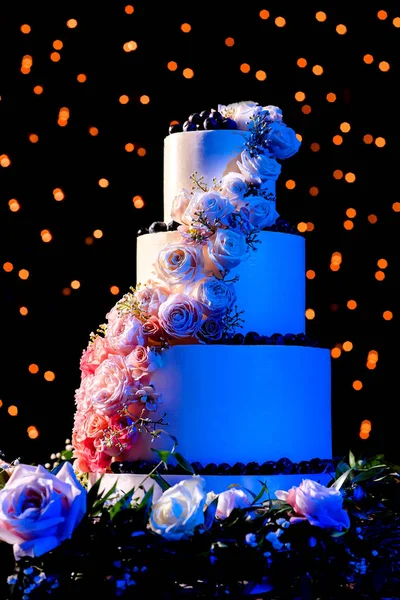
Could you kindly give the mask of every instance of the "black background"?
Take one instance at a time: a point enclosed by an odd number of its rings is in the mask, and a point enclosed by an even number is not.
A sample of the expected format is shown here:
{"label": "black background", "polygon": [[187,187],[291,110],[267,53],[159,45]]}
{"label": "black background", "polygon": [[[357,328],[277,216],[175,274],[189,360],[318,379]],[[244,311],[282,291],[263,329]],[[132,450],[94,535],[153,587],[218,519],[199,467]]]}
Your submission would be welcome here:
{"label": "black background", "polygon": [[[314,2],[245,3],[135,2],[133,15],[125,14],[125,2],[11,3],[2,6],[0,18],[0,153],[11,157],[11,165],[0,169],[0,295],[1,309],[0,446],[9,460],[19,456],[26,462],[46,461],[51,452],[61,450],[73,427],[74,391],[79,385],[79,358],[90,336],[116,301],[109,288],[118,285],[120,296],[135,284],[136,232],[143,225],[162,219],[163,140],[173,119],[183,122],[191,112],[246,99],[281,106],[285,122],[304,138],[299,154],[284,162],[277,188],[279,213],[291,223],[313,222],[315,229],[307,233],[307,268],[316,271],[315,280],[307,280],[307,306],[315,309],[316,318],[307,322],[307,333],[329,349],[349,339],[354,348],[332,361],[332,405],[334,454],[384,452],[387,457],[398,457],[397,426],[399,344],[399,247],[400,215],[391,208],[399,200],[398,119],[399,30],[392,22],[399,15],[387,4],[387,19],[377,18],[382,3]],[[384,282],[374,279],[380,257],[389,261]],[[333,178],[335,168],[357,175],[354,184]],[[361,420],[370,419],[373,427],[367,441],[359,438]],[[358,211],[351,232],[343,227],[348,207]],[[343,259],[339,272],[330,271],[331,253],[341,252]],[[384,148],[362,142],[365,133],[387,140]],[[61,107],[68,107],[71,116],[65,128],[56,124]],[[379,351],[377,369],[366,369],[368,351]],[[123,149],[128,141],[147,150],[144,158]],[[59,63],[49,59],[56,39],[63,41]],[[30,74],[20,73],[23,55],[33,56]],[[84,241],[98,228],[105,234],[89,246]],[[131,201],[135,195],[142,195],[146,206],[138,211]],[[68,296],[62,294],[74,279],[82,284]],[[19,212],[10,212],[8,201],[15,197],[21,205]],[[42,242],[40,231],[49,229],[54,239],[49,243]],[[123,43],[136,40],[137,51],[125,53]],[[59,186],[66,198],[56,203],[52,191]],[[26,431],[33,424],[40,436],[32,441]],[[315,19],[317,9],[327,12],[323,24]],[[195,77],[186,80],[181,71],[191,67]],[[265,82],[255,79],[258,69],[268,73]],[[391,64],[388,73],[378,69],[380,60]],[[345,306],[349,299],[357,300],[357,309],[352,311]],[[9,416],[8,406],[17,405],[19,416]],[[285,17],[286,27],[276,27],[275,17]],[[340,133],[341,122],[351,123],[350,132]],[[54,382],[44,380],[46,370],[56,373]],[[18,270],[28,269],[28,281],[19,279]],[[351,383],[361,379],[364,388],[355,392]],[[37,375],[27,371],[32,362],[40,366]],[[347,34],[338,35],[336,25],[346,24]],[[392,310],[394,319],[385,322],[382,312]],[[270,17],[263,21],[259,15],[261,9],[269,9]],[[313,74],[312,65],[323,66],[321,77]],[[341,134],[344,142],[336,147],[331,138]],[[294,191],[284,186],[289,178],[297,182]],[[272,405],[269,427],[285,427],[274,421]],[[103,190],[97,181],[107,177],[110,185]],[[79,23],[73,30],[65,25],[72,17]],[[172,59],[179,65],[173,73],[166,66]],[[19,28],[26,22],[32,30],[26,36]],[[367,52],[375,58],[369,66],[362,58]],[[151,97],[148,106],[139,102],[143,93]],[[2,268],[6,261],[15,265],[10,274]],[[299,90],[307,95],[302,103],[294,98]],[[333,104],[325,99],[330,91],[338,97]],[[240,64],[249,63],[250,73],[242,74]],[[190,33],[181,32],[181,23],[191,24]],[[124,106],[118,100],[124,93],[131,99]],[[35,85],[44,86],[41,96],[32,92]],[[92,137],[87,130],[97,126],[100,135]],[[29,142],[31,132],[40,136],[37,144]],[[317,197],[309,195],[311,185],[320,189]],[[300,57],[307,59],[306,68],[296,66]],[[224,44],[227,36],[235,39],[233,48]],[[86,83],[77,82],[79,72],[87,75]],[[27,317],[18,313],[21,306],[29,308]],[[372,213],[379,218],[374,225],[367,220]],[[311,114],[301,112],[304,104],[311,106]],[[312,142],[321,145],[317,153],[310,149]],[[251,370],[244,383],[251,386]]]}

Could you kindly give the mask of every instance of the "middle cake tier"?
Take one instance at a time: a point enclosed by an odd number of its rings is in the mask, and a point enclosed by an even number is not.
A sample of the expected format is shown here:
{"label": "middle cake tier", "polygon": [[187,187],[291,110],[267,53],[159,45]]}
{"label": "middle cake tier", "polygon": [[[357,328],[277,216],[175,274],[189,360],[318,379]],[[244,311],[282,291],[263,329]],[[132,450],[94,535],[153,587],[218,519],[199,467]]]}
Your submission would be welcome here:
{"label": "middle cake tier", "polygon": [[[245,312],[240,316],[244,319],[243,328],[238,330],[243,333],[254,331],[262,335],[282,334],[291,333],[296,334],[305,332],[305,239],[299,235],[267,231],[262,231],[259,235],[260,242],[247,259],[229,273],[229,280],[237,275],[239,279],[234,285],[237,298],[236,306]],[[178,244],[182,238],[178,231],[140,235],[137,240],[137,272],[136,281],[143,285],[150,279],[156,278],[155,264],[162,249],[171,244]]]}

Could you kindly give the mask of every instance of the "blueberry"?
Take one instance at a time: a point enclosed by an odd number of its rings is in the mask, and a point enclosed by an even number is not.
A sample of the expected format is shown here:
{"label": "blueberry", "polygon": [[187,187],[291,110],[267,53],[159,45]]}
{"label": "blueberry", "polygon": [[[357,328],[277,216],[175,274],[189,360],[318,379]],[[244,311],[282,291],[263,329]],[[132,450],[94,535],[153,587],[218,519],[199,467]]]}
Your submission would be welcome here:
{"label": "blueberry", "polygon": [[216,120],[212,117],[208,117],[204,120],[203,125],[205,130],[213,130],[218,129],[218,124]]}
{"label": "blueberry", "polygon": [[283,469],[280,471],[284,474],[291,474],[292,472],[293,464],[291,460],[285,457],[278,460],[278,464],[281,469]]}
{"label": "blueberry", "polygon": [[183,131],[182,124],[178,123],[175,123],[169,127],[169,134],[178,133],[176,132],[181,132]]}
{"label": "blueberry", "polygon": [[252,345],[256,345],[260,343],[260,336],[257,332],[253,331],[251,331],[247,333],[245,337],[245,344]]}
{"label": "blueberry", "polygon": [[204,474],[207,475],[214,475],[218,474],[218,468],[216,464],[214,463],[210,463],[206,465],[204,469]]}
{"label": "blueberry", "polygon": [[209,110],[205,110],[201,112],[200,112],[199,116],[200,116],[202,122],[204,122],[204,120],[210,116],[210,112]]}
{"label": "blueberry", "polygon": [[222,120],[221,124],[221,128],[223,129],[232,130],[236,130],[237,128],[237,124],[233,119],[229,118],[226,118]]}
{"label": "blueberry", "polygon": [[202,473],[203,469],[203,465],[199,462],[192,462],[191,465],[196,475]]}
{"label": "blueberry", "polygon": [[244,474],[246,467],[244,463],[240,462],[236,462],[232,467],[231,472],[232,475],[240,475]]}
{"label": "blueberry", "polygon": [[260,474],[265,475],[272,475],[277,474],[278,470],[277,465],[277,463],[273,461],[266,461],[261,465],[260,470]]}
{"label": "blueberry", "polygon": [[222,463],[218,465],[218,472],[222,475],[230,474],[231,466],[227,463]]}
{"label": "blueberry", "polygon": [[167,230],[169,231],[173,231],[177,230],[180,224],[178,222],[174,221],[170,221],[167,226]]}
{"label": "blueberry", "polygon": [[199,122],[196,126],[196,130],[199,131],[201,130],[202,131],[204,130],[204,126],[202,121],[200,124]]}
{"label": "blueberry", "polygon": [[256,475],[258,474],[260,470],[260,465],[256,462],[254,461],[247,464],[245,470],[245,474],[252,475]]}
{"label": "blueberry", "polygon": [[244,342],[244,335],[241,333],[236,333],[233,337],[233,343],[236,345],[242,345]]}
{"label": "blueberry", "polygon": [[196,125],[203,122],[204,120],[204,118],[199,115],[201,114],[197,113],[193,113],[188,117],[188,121]]}
{"label": "blueberry", "polygon": [[156,221],[151,224],[149,228],[149,233],[153,233],[167,231],[167,224],[163,222],[159,221]]}
{"label": "blueberry", "polygon": [[284,344],[284,338],[282,334],[278,333],[275,333],[270,336],[272,345],[273,344],[278,345]]}
{"label": "blueberry", "polygon": [[149,229],[146,227],[141,227],[137,232],[137,236],[141,236],[142,235],[147,234],[149,233]]}
{"label": "blueberry", "polygon": [[296,337],[298,337],[294,334],[288,333],[283,336],[284,338],[284,344],[287,345],[296,345],[297,341]]}
{"label": "blueberry", "polygon": [[221,113],[217,110],[212,109],[211,112],[210,116],[216,120],[219,125],[221,124],[224,119]]}
{"label": "blueberry", "polygon": [[185,121],[183,125],[183,131],[187,132],[188,131],[195,131],[196,129],[196,124],[192,122],[189,121]]}

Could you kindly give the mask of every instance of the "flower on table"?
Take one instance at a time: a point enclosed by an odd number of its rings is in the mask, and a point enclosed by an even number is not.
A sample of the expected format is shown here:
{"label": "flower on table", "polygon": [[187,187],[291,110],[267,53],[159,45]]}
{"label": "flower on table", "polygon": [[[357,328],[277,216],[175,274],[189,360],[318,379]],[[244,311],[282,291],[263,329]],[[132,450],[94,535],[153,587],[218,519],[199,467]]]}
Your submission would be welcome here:
{"label": "flower on table", "polygon": [[294,486],[288,492],[280,490],[274,492],[277,498],[284,501],[292,506],[295,514],[291,517],[290,522],[295,523],[301,521],[308,520],[310,524],[318,527],[339,530],[345,530],[349,528],[350,524],[349,516],[347,512],[343,507],[343,499],[341,493],[334,488],[329,488],[313,480],[304,479],[298,487]]}
{"label": "flower on table", "polygon": [[215,515],[217,519],[223,520],[230,516],[231,512],[235,509],[241,509],[248,508],[251,504],[252,501],[243,489],[234,487],[218,494],[218,501]]}
{"label": "flower on table", "polygon": [[176,541],[190,538],[194,533],[197,527],[204,525],[204,509],[206,501],[206,495],[205,480],[199,476],[194,475],[188,479],[181,481],[164,492],[160,498],[153,505],[149,520],[149,529],[155,533],[161,535],[166,539],[172,541]]}
{"label": "flower on table", "polygon": [[0,492],[0,539],[13,545],[14,556],[17,561],[24,556],[33,557],[43,555],[56,547],[64,540],[71,537],[74,530],[83,517],[86,511],[86,491],[78,481],[72,466],[69,462],[65,462],[56,476],[40,465],[36,467],[23,464],[18,465],[13,471],[5,486]]}

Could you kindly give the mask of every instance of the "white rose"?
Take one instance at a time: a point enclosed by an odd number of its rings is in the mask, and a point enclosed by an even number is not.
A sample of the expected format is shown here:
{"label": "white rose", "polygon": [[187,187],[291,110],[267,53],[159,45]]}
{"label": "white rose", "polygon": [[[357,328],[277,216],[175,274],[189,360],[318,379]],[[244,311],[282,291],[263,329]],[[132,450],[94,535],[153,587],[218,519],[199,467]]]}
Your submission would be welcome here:
{"label": "white rose", "polygon": [[301,482],[300,486],[291,488],[288,492],[281,490],[274,492],[277,498],[284,501],[292,506],[296,515],[289,520],[295,522],[307,519],[311,525],[323,528],[330,528],[338,530],[348,529],[350,524],[349,516],[347,512],[343,507],[343,499],[340,492],[333,487],[329,488],[313,480],[306,479]]}
{"label": "white rose", "polygon": [[202,251],[200,245],[178,244],[169,244],[159,251],[157,260],[155,264],[156,270],[160,278],[164,279],[170,286],[185,284],[185,285],[194,283],[199,277],[203,276],[203,267],[204,263]]}
{"label": "white rose", "polygon": [[235,205],[242,200],[244,196],[248,190],[247,184],[242,174],[233,172],[229,172],[223,177],[221,182],[222,188],[221,192],[224,196],[228,197],[231,202]]}
{"label": "white rose", "polygon": [[175,338],[182,338],[195,336],[201,326],[203,318],[203,307],[198,301],[184,294],[171,294],[165,302],[160,306],[159,313],[159,323],[167,334]]}
{"label": "white rose", "polygon": [[[135,292],[135,300],[137,301],[140,311],[146,314],[146,315],[157,316],[159,307],[162,302],[164,302],[170,293],[169,288],[163,283],[149,279],[144,286],[140,286]],[[142,341],[137,343],[143,343]]]}
{"label": "white rose", "polygon": [[251,506],[251,501],[247,494],[240,488],[231,488],[219,494],[215,516],[219,519],[223,520],[228,517],[235,508],[245,508]]}
{"label": "white rose", "polygon": [[180,481],[179,483],[165,491],[157,502],[153,505],[149,521],[149,528],[154,532],[162,536],[168,540],[175,541],[189,538],[197,527],[204,524],[204,509],[206,498],[205,482],[203,478],[195,475],[189,479]]}
{"label": "white rose", "polygon": [[228,105],[218,105],[218,110],[222,115],[224,117],[233,119],[237,124],[238,129],[243,130],[247,130],[250,121],[252,117],[263,108],[257,103],[252,101],[243,101],[236,103],[232,103]]}
{"label": "white rose", "polygon": [[193,196],[188,206],[184,216],[185,222],[197,219],[201,212],[212,225],[218,220],[222,223],[226,222],[226,218],[233,212],[234,208],[229,200],[218,192],[213,190],[206,192],[196,192]]}
{"label": "white rose", "polygon": [[263,113],[264,112],[268,111],[268,118],[272,121],[282,121],[283,116],[282,115],[282,110],[278,107],[273,105],[269,105],[262,108]]}
{"label": "white rose", "polygon": [[273,153],[276,158],[282,160],[289,158],[297,152],[300,146],[301,142],[297,139],[295,131],[279,121],[275,121],[270,124],[267,136],[268,149]]}
{"label": "white rose", "polygon": [[225,281],[212,276],[203,280],[200,284],[197,290],[197,299],[201,302],[213,313],[220,313],[225,311],[233,305],[236,299],[236,296],[234,286],[225,282]]}
{"label": "white rose", "polygon": [[177,196],[174,197],[171,210],[171,218],[176,222],[183,224],[189,225],[191,221],[187,222],[184,217],[187,208],[191,199],[191,195],[189,191],[185,189],[182,189]]}
{"label": "white rose", "polygon": [[248,150],[244,150],[241,154],[241,160],[236,162],[242,175],[247,183],[256,184],[261,184],[267,180],[275,180],[279,177],[281,170],[281,166],[273,156],[269,156],[266,154],[258,154],[254,156],[251,156]]}
{"label": "white rose", "polygon": [[245,259],[249,256],[249,248],[244,235],[230,229],[218,229],[213,242],[208,242],[208,255],[213,264],[221,271],[225,270],[229,270],[237,266]]}
{"label": "white rose", "polygon": [[23,464],[16,466],[13,470],[11,476],[4,487],[0,492],[0,539],[12,545],[16,561],[25,556],[34,557],[42,555],[57,547],[63,540],[71,537],[74,530],[83,517],[86,511],[86,491],[78,481],[71,464],[66,461],[55,476],[41,465],[36,467]]}
{"label": "white rose", "polygon": [[275,201],[265,199],[263,196],[250,196],[246,198],[247,202],[245,209],[247,210],[250,223],[257,229],[261,229],[272,226],[276,221],[276,219],[280,216],[276,210],[276,205]]}

